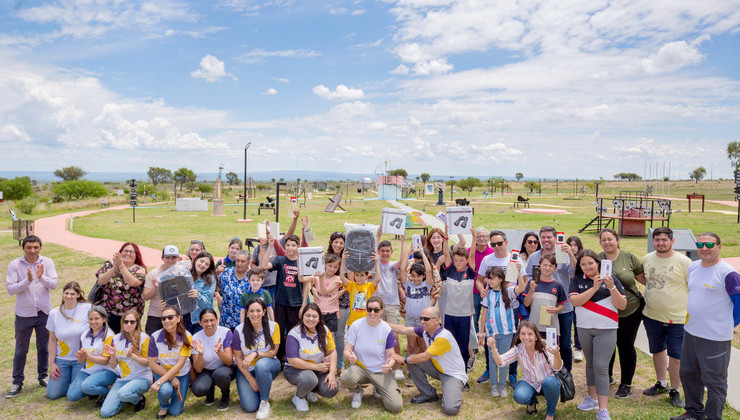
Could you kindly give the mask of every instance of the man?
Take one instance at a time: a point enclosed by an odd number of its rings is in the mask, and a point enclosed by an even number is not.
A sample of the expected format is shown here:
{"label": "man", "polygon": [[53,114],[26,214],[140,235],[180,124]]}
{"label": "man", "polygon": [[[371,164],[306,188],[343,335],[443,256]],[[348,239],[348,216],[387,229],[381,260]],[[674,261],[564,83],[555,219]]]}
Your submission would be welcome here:
{"label": "man", "polygon": [[379,395],[386,410],[395,414],[402,410],[403,403],[401,393],[391,369],[396,365],[394,347],[397,343],[390,326],[381,319],[385,306],[382,299],[377,296],[372,296],[366,301],[367,316],[354,321],[348,329],[346,335],[346,343],[343,356],[347,358],[350,364],[340,375],[341,384],[352,392],[351,408],[356,409],[361,406],[363,393],[362,384],[370,383],[374,386],[375,392]]}
{"label": "man", "polygon": [[[687,320],[684,331],[680,369],[680,377],[686,400],[685,413],[670,420],[706,419],[721,420],[727,394],[727,379],[734,328],[740,323],[740,274],[728,263],[720,259],[721,243],[720,238],[716,233],[708,232],[699,235],[696,244],[700,260],[691,262],[688,269],[688,283]],[[703,404],[705,386],[708,391],[706,405]]]}
{"label": "man", "polygon": [[[483,227],[475,228],[471,226],[471,234],[475,241],[474,246],[468,248],[468,252],[474,252],[475,264],[475,271],[477,273],[483,259],[487,256],[494,253],[494,249],[489,246],[489,233],[487,229]],[[482,302],[481,291],[476,282],[473,292],[474,304],[475,314],[474,312],[473,325],[475,328],[479,323],[479,318],[481,310],[481,300]],[[480,383],[486,382],[489,378],[487,345],[484,342],[484,352],[486,360],[486,369],[482,375],[476,380]],[[472,336],[469,345],[476,353],[478,351],[477,338]],[[471,370],[475,361],[475,352],[469,357],[467,369]],[[472,328],[470,333],[475,333],[474,328]]]}
{"label": "man", "polygon": [[162,255],[162,264],[148,273],[146,277],[143,293],[144,300],[150,300],[147,316],[145,330],[146,334],[150,335],[162,328],[161,317],[161,313],[165,305],[161,298],[159,291],[159,282],[156,278],[174,265],[179,261],[179,249],[173,245],[168,245],[163,248]]}
{"label": "man", "polygon": [[421,325],[413,328],[394,324],[390,325],[394,333],[404,334],[410,337],[422,337],[428,349],[422,353],[402,357],[396,354],[392,356],[397,363],[404,363],[408,365],[409,374],[421,394],[411,399],[412,403],[417,404],[438,401],[436,390],[428,382],[427,375],[440,380],[442,387],[442,410],[447,415],[456,415],[461,408],[463,389],[468,380],[465,364],[457,344],[452,334],[441,326],[439,312],[436,307],[428,307],[422,310],[421,319]]}
{"label": "man", "polygon": [[[385,306],[382,318],[385,322],[395,324],[400,323],[401,318],[400,313],[400,299],[398,290],[399,270],[399,265],[400,261],[391,261],[393,251],[391,242],[386,240],[381,241],[382,227],[376,232],[376,243],[378,243],[378,252],[379,261],[377,265],[379,272],[374,274],[380,277],[375,295],[382,299]],[[394,377],[398,380],[403,380],[404,376],[403,372],[400,368],[395,370]],[[405,235],[401,235],[401,255],[405,255],[406,244],[405,243]],[[394,349],[396,354],[400,354],[400,343]],[[397,336],[395,341],[399,342]]]}
{"label": "man", "polygon": [[[646,255],[642,261],[646,286],[644,296],[646,302],[643,311],[643,320],[649,343],[649,350],[652,355],[657,378],[655,385],[643,391],[643,395],[652,396],[668,392],[672,406],[681,407],[685,406],[679,392],[680,382],[679,371],[688,293],[687,277],[689,265],[691,261],[688,257],[671,249],[674,242],[672,229],[666,227],[661,227],[654,230],[652,240],[655,251]],[[666,378],[666,370],[670,376],[670,389]]]}
{"label": "man", "polygon": [[16,295],[15,314],[15,337],[16,345],[13,363],[13,384],[5,398],[11,398],[17,395],[22,389],[24,378],[24,370],[32,332],[35,330],[36,338],[38,383],[42,386],[48,386],[48,362],[49,356],[48,345],[49,335],[46,325],[51,306],[50,290],[54,290],[58,283],[57,275],[53,261],[49,258],[40,255],[42,244],[41,239],[33,234],[23,239],[22,244],[24,255],[10,262],[7,271],[6,287],[9,295]]}
{"label": "man", "polygon": [[[573,358],[572,345],[571,341],[574,310],[570,300],[566,300],[563,310],[558,314],[558,318],[560,330],[560,352],[564,365],[569,372],[572,368]],[[539,233],[541,246],[542,248],[529,256],[525,270],[525,274],[528,280],[532,281],[532,268],[539,265],[542,255],[555,254],[556,250],[557,236],[557,232],[555,228],[550,226],[543,226]],[[564,290],[570,290],[570,279],[574,274],[576,263],[576,258],[568,244],[560,245],[562,251],[566,253],[568,257],[568,263],[559,263],[556,270],[552,275],[555,280],[560,283]]]}

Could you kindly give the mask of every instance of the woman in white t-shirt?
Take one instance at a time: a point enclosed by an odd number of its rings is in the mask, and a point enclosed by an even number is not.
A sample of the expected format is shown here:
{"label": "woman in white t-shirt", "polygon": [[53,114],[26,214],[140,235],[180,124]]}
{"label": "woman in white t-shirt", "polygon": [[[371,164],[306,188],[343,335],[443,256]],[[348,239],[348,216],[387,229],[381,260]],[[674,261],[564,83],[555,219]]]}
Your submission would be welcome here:
{"label": "woman in white t-shirt", "polygon": [[220,412],[229,408],[230,383],[236,376],[236,368],[233,363],[232,343],[233,339],[233,334],[230,329],[219,325],[218,316],[212,308],[205,308],[200,312],[199,319],[200,326],[204,328],[193,336],[193,365],[196,375],[191,386],[193,394],[197,397],[206,397],[205,404],[210,405],[215,402],[215,387],[218,386],[221,391],[221,400],[217,408]]}
{"label": "woman in white t-shirt", "polygon": [[110,355],[109,366],[116,370],[120,377],[116,381],[111,388],[101,408],[101,417],[105,418],[113,416],[119,412],[124,403],[130,403],[135,405],[134,411],[138,412],[144,409],[146,400],[144,395],[150,388],[152,381],[152,372],[149,366],[148,351],[150,337],[141,330],[141,317],[136,309],[129,309],[123,316],[121,322],[121,332],[107,340],[104,346],[104,354]]}
{"label": "woman in white t-shirt", "polygon": [[46,327],[49,332],[49,369],[50,379],[46,390],[48,398],[53,400],[66,395],[70,385],[77,375],[82,366],[77,360],[76,355],[79,348],[79,336],[88,329],[88,311],[92,305],[87,302],[81,289],[77,282],[69,282],[63,288],[62,305],[51,310],[48,317]]}
{"label": "woman in white t-shirt", "polygon": [[96,406],[101,406],[111,386],[119,376],[108,364],[111,357],[103,352],[104,342],[115,335],[108,327],[107,322],[108,313],[104,307],[96,305],[91,307],[88,313],[89,330],[83,332],[79,338],[80,347],[76,354],[77,360],[83,367],[70,385],[67,396],[70,401],[78,401],[86,395],[96,395],[100,397]]}

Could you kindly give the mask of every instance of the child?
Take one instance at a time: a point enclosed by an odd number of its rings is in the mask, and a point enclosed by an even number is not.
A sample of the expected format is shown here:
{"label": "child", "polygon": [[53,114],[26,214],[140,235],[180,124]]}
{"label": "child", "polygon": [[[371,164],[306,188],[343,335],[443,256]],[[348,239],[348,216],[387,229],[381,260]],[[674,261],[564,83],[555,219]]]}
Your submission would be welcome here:
{"label": "child", "polygon": [[530,316],[529,321],[537,325],[539,331],[544,339],[546,335],[546,328],[550,327],[557,329],[557,335],[560,336],[559,320],[558,322],[557,314],[564,309],[564,305],[568,298],[561,284],[551,277],[557,268],[556,257],[552,254],[542,255],[540,262],[540,282],[531,281],[522,295],[524,296],[524,304],[530,307]]}
{"label": "child", "polygon": [[[343,285],[338,273],[340,266],[340,257],[336,254],[325,254],[324,258],[325,264],[325,272],[310,276],[299,275],[299,280],[307,286],[306,288],[311,290],[314,302],[318,305],[323,315],[324,323],[334,335],[337,331],[339,306],[338,299],[336,298],[339,288]],[[307,302],[304,301],[304,307]]]}
{"label": "child", "polygon": [[473,296],[473,289],[476,276],[475,267],[475,255],[473,251],[469,253],[464,247],[456,246],[451,257],[447,237],[443,243],[445,261],[443,271],[446,294],[445,303],[445,316],[444,327],[452,333],[458,345],[466,366],[470,358],[469,347],[472,319],[474,313]]}
{"label": "child", "polygon": [[[522,293],[526,286],[524,279],[521,274],[520,266],[518,262],[519,273],[518,278],[518,284],[514,286],[505,281],[506,274],[503,268],[498,266],[492,266],[487,269],[486,274],[487,284],[490,290],[485,298],[481,302],[482,307],[479,322],[478,342],[481,346],[487,337],[495,336],[495,342],[497,350],[501,355],[510,349],[512,340],[516,329],[514,307],[518,295]],[[506,379],[509,371],[508,367],[499,368],[492,362],[489,367],[489,375],[491,383],[491,396],[508,397],[506,386]],[[489,349],[489,357],[492,357]]]}
{"label": "child", "polygon": [[[376,267],[376,271],[375,275],[379,278],[376,294],[383,299],[385,306],[381,319],[390,324],[400,324],[400,297],[398,291],[399,265],[400,261],[391,262],[391,258],[393,251],[390,241],[379,241],[382,234],[382,226],[377,231],[377,235],[379,263]],[[404,379],[403,371],[397,368],[394,372],[395,379],[400,380]],[[405,235],[400,235],[401,247],[401,254],[405,256]],[[400,354],[400,343],[393,348],[396,354]],[[394,334],[397,343],[399,343],[398,336]]]}
{"label": "child", "polygon": [[[421,326],[421,311],[425,308],[431,306],[430,292],[434,282],[431,265],[424,252],[420,252],[423,264],[416,263],[412,264],[408,274],[405,266],[408,261],[407,255],[402,255],[400,273],[405,299],[405,327],[414,327]],[[425,350],[425,345],[422,337],[413,337],[409,336],[407,342],[407,355],[414,354]]]}
{"label": "child", "polygon": [[249,271],[248,280],[250,287],[240,298],[240,323],[245,323],[245,309],[248,305],[249,301],[255,298],[261,298],[265,302],[269,319],[274,322],[274,312],[272,306],[272,298],[269,292],[262,288],[264,281],[265,272],[258,267],[254,267]]}
{"label": "child", "polygon": [[[368,299],[375,293],[380,276],[376,276],[372,282],[367,282],[369,276],[369,272],[354,272],[354,281],[349,281],[345,274],[345,261],[349,254],[348,252],[342,253],[342,261],[340,273],[340,277],[343,285],[349,294],[350,298],[350,313],[347,324],[348,328],[355,320],[365,317],[367,313],[366,307]],[[373,258],[376,264],[376,270],[379,270],[377,256],[373,252]]]}

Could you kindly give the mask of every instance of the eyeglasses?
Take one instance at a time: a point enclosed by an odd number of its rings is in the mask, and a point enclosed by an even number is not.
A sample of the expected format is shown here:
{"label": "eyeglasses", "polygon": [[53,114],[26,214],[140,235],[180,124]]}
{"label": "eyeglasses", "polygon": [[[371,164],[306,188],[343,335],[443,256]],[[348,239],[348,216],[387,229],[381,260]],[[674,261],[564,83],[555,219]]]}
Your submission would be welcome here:
{"label": "eyeglasses", "polygon": [[381,308],[377,307],[371,307],[373,308],[368,307],[367,310],[369,312],[379,313],[381,312]]}
{"label": "eyeglasses", "polygon": [[421,321],[428,322],[432,319],[433,319],[433,317],[429,317],[421,316],[420,319]]}
{"label": "eyeglasses", "polygon": [[706,246],[707,249],[713,249],[716,244],[712,242],[696,242],[696,246],[699,250],[700,249]]}
{"label": "eyeglasses", "polygon": [[124,320],[122,321],[124,325],[127,324],[135,325],[138,322],[135,320]]}
{"label": "eyeglasses", "polygon": [[176,318],[179,315],[165,315],[167,316],[162,316],[161,319],[164,320],[170,321]]}
{"label": "eyeglasses", "polygon": [[500,242],[491,242],[491,246],[494,247],[499,247],[504,245],[504,242],[502,241]]}
{"label": "eyeglasses", "polygon": [[124,250],[122,251],[121,252],[121,253],[126,254],[134,254],[136,253],[135,250]]}
{"label": "eyeglasses", "polygon": [[534,240],[527,240],[527,244],[538,244],[539,242],[540,241]]}

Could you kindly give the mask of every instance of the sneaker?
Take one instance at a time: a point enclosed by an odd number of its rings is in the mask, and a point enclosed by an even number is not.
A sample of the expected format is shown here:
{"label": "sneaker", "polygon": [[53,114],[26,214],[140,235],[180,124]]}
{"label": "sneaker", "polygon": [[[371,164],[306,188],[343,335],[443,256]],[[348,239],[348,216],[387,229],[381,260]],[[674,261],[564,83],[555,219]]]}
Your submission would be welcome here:
{"label": "sneaker", "polygon": [[14,384],[6,394],[6,398],[12,398],[16,396],[20,393],[22,389],[22,385]]}
{"label": "sneaker", "polygon": [[405,377],[404,372],[400,369],[398,369],[394,371],[394,376],[396,381],[399,381],[404,379]]}
{"label": "sneaker", "polygon": [[610,386],[613,385],[615,385],[617,383],[615,378],[611,376],[609,378],[609,382]]}
{"label": "sneaker", "polygon": [[351,408],[356,409],[360,408],[362,403],[363,391],[361,387],[359,387],[356,391],[352,393],[352,397]]}
{"label": "sneaker", "polygon": [[432,396],[427,396],[419,395],[415,397],[411,398],[410,402],[413,404],[422,404],[430,402],[435,402],[439,400],[439,398],[437,394],[436,393]]}
{"label": "sneaker", "polygon": [[308,402],[314,403],[318,401],[318,396],[317,394],[313,392],[309,392],[306,398]]}
{"label": "sneaker", "polygon": [[296,408],[297,412],[308,412],[309,408],[307,400],[305,398],[301,398],[296,395],[294,395],[291,400]]}
{"label": "sneaker", "polygon": [[489,371],[484,371],[484,372],[477,380],[478,383],[484,383],[489,381],[490,377]]}
{"label": "sneaker", "polygon": [[224,411],[228,410],[230,401],[228,395],[226,395],[225,398],[222,397],[217,407],[217,411]]}
{"label": "sneaker", "polygon": [[48,385],[49,380],[48,377],[47,378],[43,378],[38,381],[40,386],[43,387],[47,387]]}
{"label": "sneaker", "polygon": [[211,395],[207,395],[204,404],[207,406],[213,405],[215,402],[215,397],[212,393]]}
{"label": "sneaker", "polygon": [[256,414],[256,419],[259,420],[263,420],[268,418],[270,414],[270,405],[269,401],[263,399],[260,403],[258,410]]}
{"label": "sneaker", "polygon": [[475,362],[475,354],[471,356],[470,357],[468,360],[466,368],[467,368],[467,371],[469,371],[473,369]]}
{"label": "sneaker", "polygon": [[691,415],[686,412],[678,416],[671,417],[670,420],[700,420],[700,419]]}
{"label": "sneaker", "polygon": [[415,386],[414,382],[413,382],[412,378],[408,377],[406,377],[405,382],[404,380],[405,386],[410,387]]}
{"label": "sneaker", "polygon": [[465,383],[463,389],[463,391],[466,391],[470,390],[470,387],[468,383]]}
{"label": "sneaker", "polygon": [[493,397],[499,397],[500,393],[499,394],[499,389],[497,385],[493,385],[491,386],[490,395]]}
{"label": "sneaker", "polygon": [[505,398],[509,397],[508,396],[508,390],[507,392],[506,387],[505,385],[499,387],[499,393],[500,397]]}
{"label": "sneaker", "polygon": [[577,349],[574,351],[573,360],[576,362],[582,362],[584,357],[582,351]]}
{"label": "sneaker", "polygon": [[609,409],[599,409],[597,412],[596,419],[599,420],[611,420],[610,414],[608,410]]}
{"label": "sneaker", "polygon": [[630,385],[620,384],[616,393],[615,392],[615,397],[618,398],[626,398],[630,396],[632,391]]}
{"label": "sneaker", "polygon": [[647,396],[656,396],[656,395],[665,393],[669,391],[669,388],[667,387],[662,386],[660,382],[656,380],[656,383],[651,387],[643,391],[643,394]]}
{"label": "sneaker", "polygon": [[598,407],[598,401],[595,400],[590,397],[590,395],[587,395],[585,399],[582,403],[577,406],[578,409],[582,411],[587,411],[596,410]]}
{"label": "sneaker", "polygon": [[674,389],[670,389],[669,394],[670,401],[672,405],[679,408],[683,408],[685,404],[681,397],[680,393],[678,390]]}
{"label": "sneaker", "polygon": [[145,396],[142,395],[140,399],[135,405],[134,409],[135,413],[144,410],[146,407],[146,400]]}

